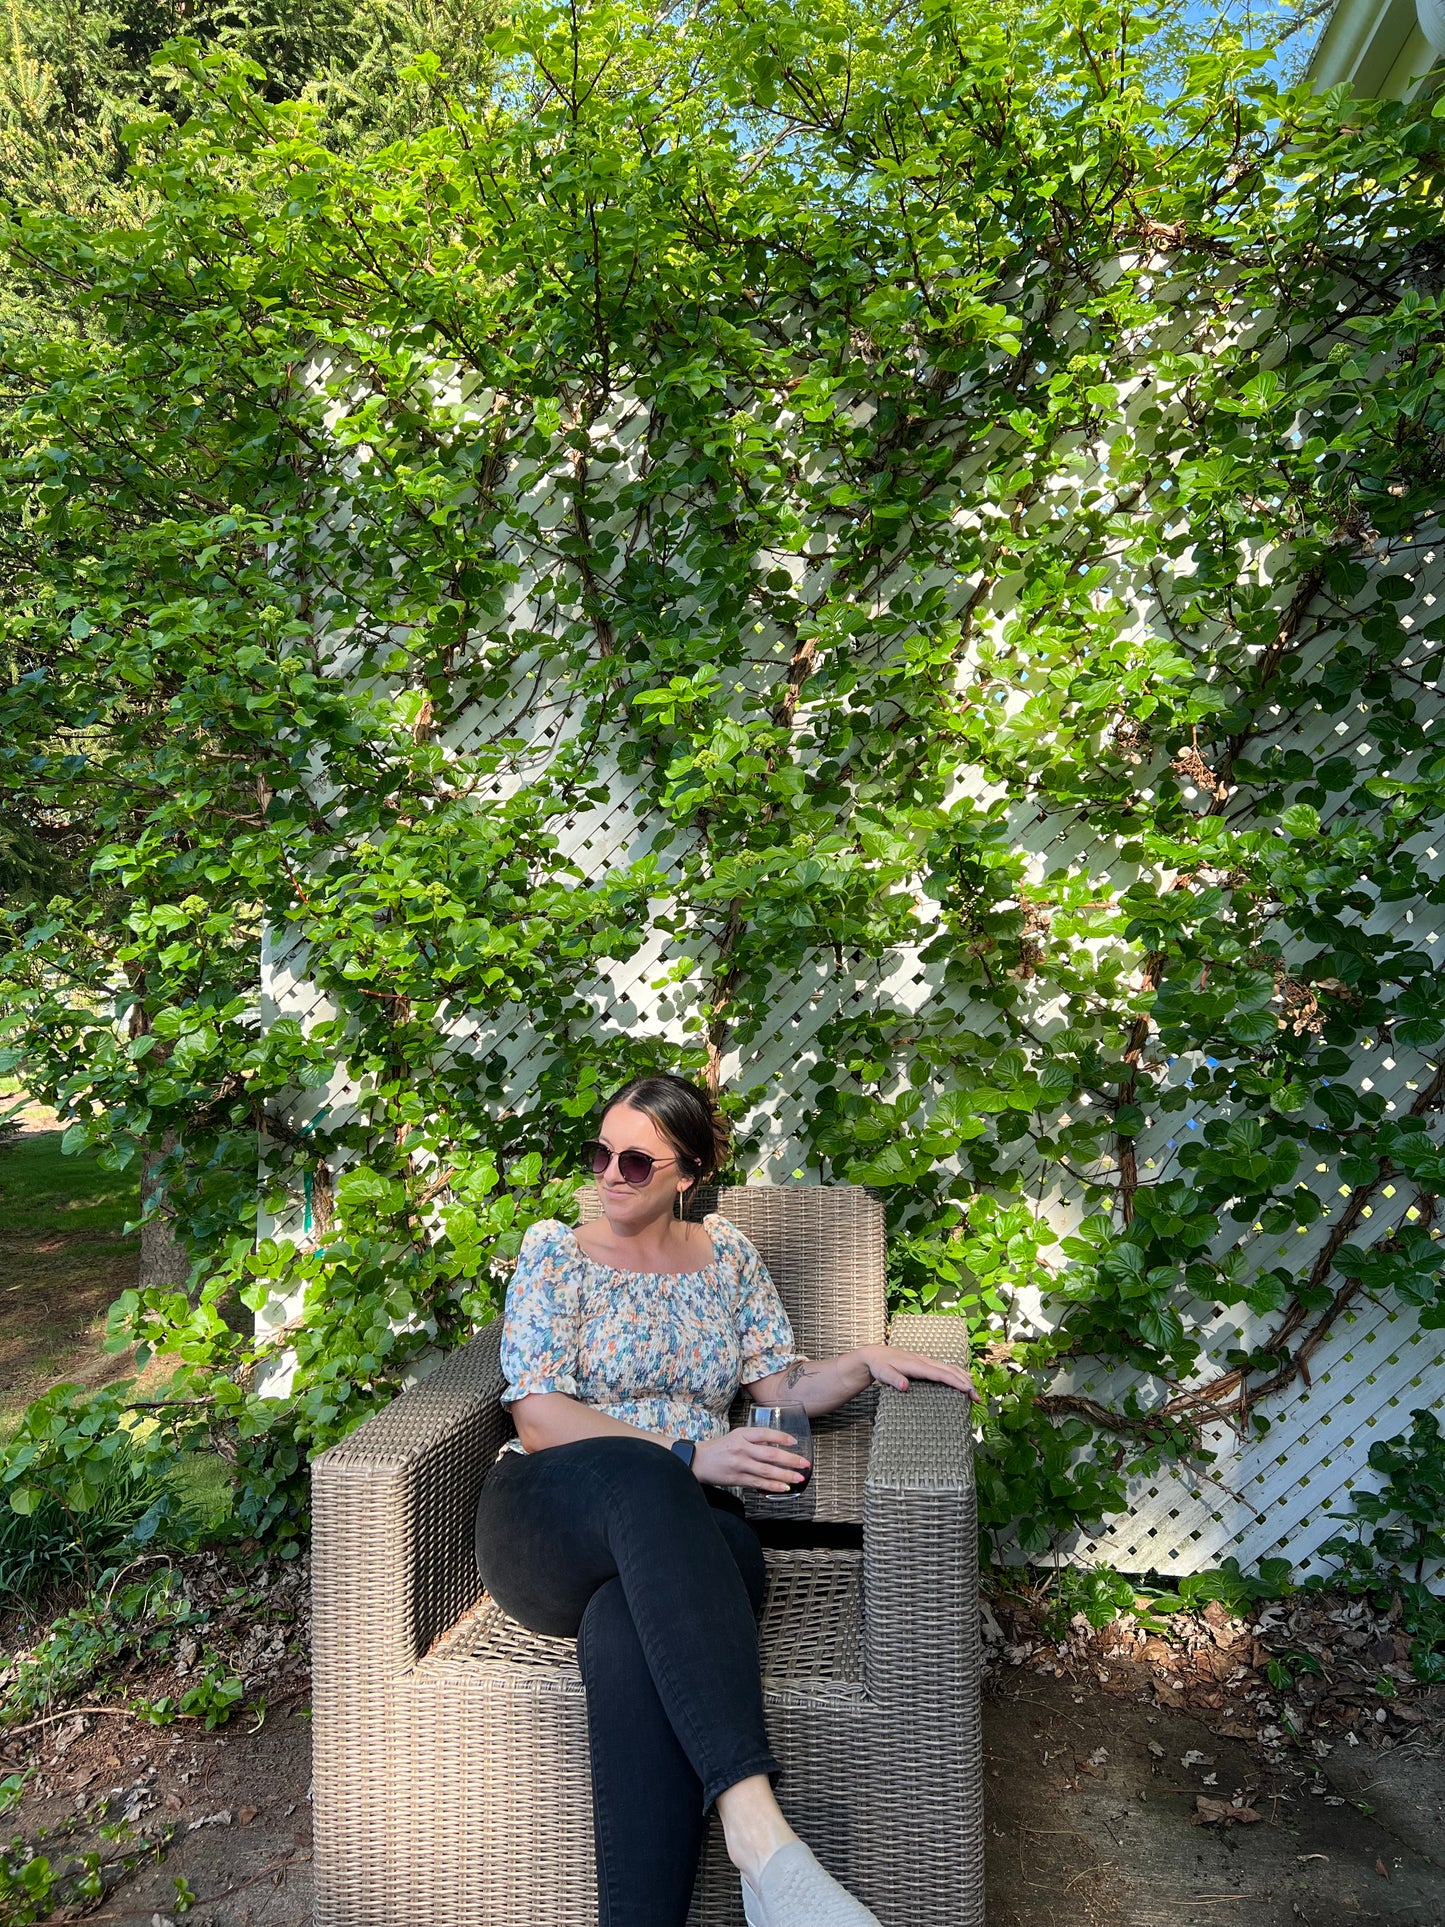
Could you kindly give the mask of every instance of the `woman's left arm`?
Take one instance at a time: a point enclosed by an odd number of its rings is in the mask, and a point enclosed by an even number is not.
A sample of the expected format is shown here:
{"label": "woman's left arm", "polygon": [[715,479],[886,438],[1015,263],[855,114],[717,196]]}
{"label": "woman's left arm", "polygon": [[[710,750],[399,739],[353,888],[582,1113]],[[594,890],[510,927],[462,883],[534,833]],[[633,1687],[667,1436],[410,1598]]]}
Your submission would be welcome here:
{"label": "woman's left arm", "polygon": [[755,1405],[796,1404],[814,1416],[836,1410],[875,1380],[905,1392],[914,1378],[946,1384],[978,1402],[983,1401],[969,1373],[949,1363],[882,1345],[863,1346],[831,1360],[815,1361],[800,1358],[781,1370],[743,1386]]}

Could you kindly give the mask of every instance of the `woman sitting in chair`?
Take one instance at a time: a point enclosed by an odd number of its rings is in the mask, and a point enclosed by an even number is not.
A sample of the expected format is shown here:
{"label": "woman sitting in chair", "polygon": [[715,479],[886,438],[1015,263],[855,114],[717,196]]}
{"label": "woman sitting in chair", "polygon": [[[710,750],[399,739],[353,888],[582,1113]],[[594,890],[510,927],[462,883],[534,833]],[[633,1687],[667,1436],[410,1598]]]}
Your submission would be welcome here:
{"label": "woman sitting in chair", "polygon": [[528,1230],[508,1293],[501,1356],[518,1437],[483,1484],[476,1522],[477,1565],[487,1590],[512,1617],[539,1634],[576,1638],[587,1702],[601,1927],[683,1927],[696,1877],[707,1811],[716,1802],[750,1927],[879,1927],[792,1832],[771,1790],[780,1773],[765,1728],[756,1632],[766,1584],[761,1546],[729,1486],[785,1495],[809,1470],[789,1434],[760,1427],[729,1429],[728,1412],[740,1384],[756,1404],[799,1403],[812,1415],[838,1409],[875,1379],[905,1391],[911,1377],[936,1380],[976,1397],[967,1373],[929,1358],[869,1345],[827,1362],[801,1359],[776,1288],[751,1243],[720,1215],[692,1223],[681,1216],[682,1196],[727,1160],[727,1129],[706,1092],[671,1074],[635,1078],[609,1101],[587,1158],[600,1190],[603,1218],[576,1231],[550,1220]]}

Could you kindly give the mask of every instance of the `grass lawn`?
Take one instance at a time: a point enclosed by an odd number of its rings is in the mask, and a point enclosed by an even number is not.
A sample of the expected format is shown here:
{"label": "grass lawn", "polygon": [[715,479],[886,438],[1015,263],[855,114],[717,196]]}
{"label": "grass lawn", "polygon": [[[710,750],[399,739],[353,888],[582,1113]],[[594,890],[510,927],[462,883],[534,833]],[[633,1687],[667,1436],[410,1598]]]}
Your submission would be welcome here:
{"label": "grass lawn", "polygon": [[0,1154],[0,1438],[9,1433],[21,1408],[60,1377],[93,1387],[125,1375],[133,1368],[130,1354],[110,1355],[102,1349],[107,1309],[120,1292],[136,1282],[139,1258],[139,1234],[124,1235],[123,1226],[139,1216],[139,1171],[103,1171],[92,1156],[62,1157],[60,1130],[31,1130]]}

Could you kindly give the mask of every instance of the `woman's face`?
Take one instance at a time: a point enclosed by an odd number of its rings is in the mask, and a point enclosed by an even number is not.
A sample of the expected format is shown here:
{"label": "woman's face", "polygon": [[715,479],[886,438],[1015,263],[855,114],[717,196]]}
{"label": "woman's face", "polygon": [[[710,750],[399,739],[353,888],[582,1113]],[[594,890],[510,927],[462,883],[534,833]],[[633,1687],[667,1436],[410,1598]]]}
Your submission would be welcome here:
{"label": "woman's face", "polygon": [[[679,1192],[691,1187],[678,1162],[676,1150],[649,1115],[622,1102],[605,1112],[597,1137],[615,1156],[597,1182],[608,1223],[632,1231],[671,1216]],[[615,1154],[629,1150],[644,1152],[655,1160],[648,1183],[634,1187],[621,1178]]]}

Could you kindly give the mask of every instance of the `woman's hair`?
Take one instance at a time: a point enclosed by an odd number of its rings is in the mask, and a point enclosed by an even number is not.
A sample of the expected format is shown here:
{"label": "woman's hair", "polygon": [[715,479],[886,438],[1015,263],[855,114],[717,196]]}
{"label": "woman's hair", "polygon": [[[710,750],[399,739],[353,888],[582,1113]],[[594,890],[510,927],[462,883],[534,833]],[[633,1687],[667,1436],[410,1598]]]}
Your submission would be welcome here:
{"label": "woman's hair", "polygon": [[730,1129],[708,1091],[673,1073],[653,1073],[636,1077],[614,1093],[603,1106],[603,1120],[613,1107],[624,1103],[646,1114],[675,1148],[683,1175],[702,1181],[710,1179],[727,1163],[730,1152]]}

